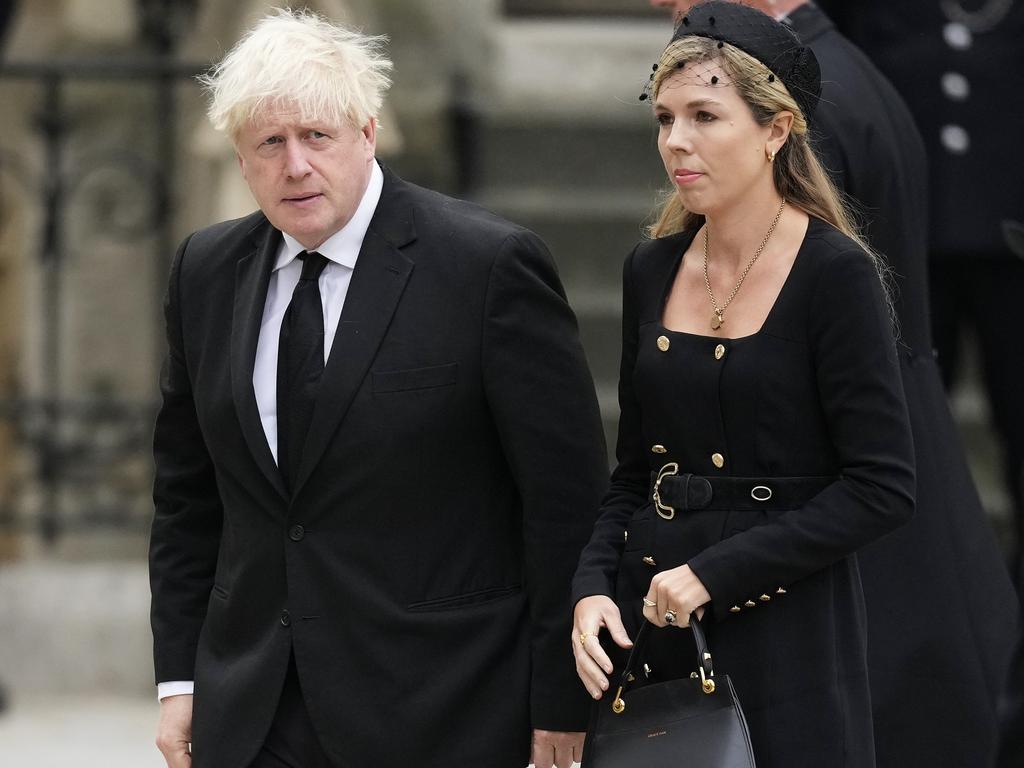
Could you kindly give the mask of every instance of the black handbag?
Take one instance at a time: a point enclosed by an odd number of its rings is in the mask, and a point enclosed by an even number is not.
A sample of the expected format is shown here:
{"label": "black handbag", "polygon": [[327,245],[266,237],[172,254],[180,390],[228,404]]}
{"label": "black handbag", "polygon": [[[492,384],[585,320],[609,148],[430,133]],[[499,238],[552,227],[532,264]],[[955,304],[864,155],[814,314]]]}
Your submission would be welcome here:
{"label": "black handbag", "polygon": [[631,685],[643,671],[643,651],[653,626],[645,620],[639,631],[613,700],[601,699],[593,708],[585,742],[581,768],[752,768],[755,764],[747,724],[732,684],[727,675],[715,676],[704,632],[694,614],[689,622],[697,650],[698,668],[689,678],[671,680],[631,689]]}

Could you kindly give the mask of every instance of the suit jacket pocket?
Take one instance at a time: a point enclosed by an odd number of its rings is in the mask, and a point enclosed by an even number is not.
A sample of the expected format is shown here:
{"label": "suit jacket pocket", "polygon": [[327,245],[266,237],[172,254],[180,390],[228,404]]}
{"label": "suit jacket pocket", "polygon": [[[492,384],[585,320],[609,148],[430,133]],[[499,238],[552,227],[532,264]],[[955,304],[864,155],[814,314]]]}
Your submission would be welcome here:
{"label": "suit jacket pocket", "polygon": [[520,593],[522,589],[521,585],[490,588],[482,590],[412,603],[407,606],[407,610],[414,612],[439,611],[478,605],[504,599]]}
{"label": "suit jacket pocket", "polygon": [[393,371],[372,371],[372,387],[374,393],[383,393],[432,388],[455,384],[458,363],[450,363],[443,365]]}

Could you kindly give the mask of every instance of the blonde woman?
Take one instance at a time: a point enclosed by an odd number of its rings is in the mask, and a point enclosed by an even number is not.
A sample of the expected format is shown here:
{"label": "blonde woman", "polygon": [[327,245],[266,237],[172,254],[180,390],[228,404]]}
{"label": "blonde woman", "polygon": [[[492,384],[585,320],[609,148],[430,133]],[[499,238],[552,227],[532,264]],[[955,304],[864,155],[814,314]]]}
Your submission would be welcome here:
{"label": "blonde woman", "polygon": [[575,577],[573,647],[581,680],[594,699],[605,700],[614,666],[643,619],[665,628],[649,644],[650,681],[689,675],[692,641],[681,632],[693,611],[704,617],[717,668],[730,674],[745,711],[758,765],[874,766],[874,756],[865,651],[864,603],[854,552],[910,519],[915,501],[913,451],[894,342],[890,309],[877,261],[857,235],[842,202],[807,142],[808,125],[821,91],[817,61],[786,27],[750,7],[718,1],[698,5],[683,18],[653,72],[647,92],[658,127],[658,147],[673,188],[650,234],[625,260],[618,463],[603,510]]}

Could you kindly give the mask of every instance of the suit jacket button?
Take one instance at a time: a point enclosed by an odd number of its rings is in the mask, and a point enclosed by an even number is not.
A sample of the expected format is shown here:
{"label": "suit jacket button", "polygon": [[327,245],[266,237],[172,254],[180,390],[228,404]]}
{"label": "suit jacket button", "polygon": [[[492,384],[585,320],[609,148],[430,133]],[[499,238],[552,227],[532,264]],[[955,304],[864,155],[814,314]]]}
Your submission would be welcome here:
{"label": "suit jacket button", "polygon": [[718,344],[714,351],[714,356],[716,360],[721,360],[727,350],[723,344]]}
{"label": "suit jacket button", "polygon": [[293,541],[297,542],[303,540],[305,533],[304,526],[298,524],[290,527],[289,531],[289,538]]}
{"label": "suit jacket button", "polygon": [[650,566],[655,566],[656,563],[653,557],[649,556],[645,556],[641,559],[644,563]]}
{"label": "suit jacket button", "polygon": [[656,343],[658,349],[662,352],[667,352],[670,347],[670,341],[667,336],[662,335],[657,338]]}
{"label": "suit jacket button", "polygon": [[756,604],[751,600],[749,600],[744,603],[744,606],[748,608],[752,608],[756,606]]}
{"label": "suit jacket button", "polygon": [[716,468],[720,469],[724,467],[725,460],[722,454],[715,452],[717,453],[712,454],[712,462]]}
{"label": "suit jacket button", "polygon": [[290,626],[291,621],[290,619],[290,615],[288,610],[282,610],[280,618],[280,622],[282,626],[286,627]]}
{"label": "suit jacket button", "polygon": [[737,613],[741,611],[741,609],[738,605],[734,605],[728,610],[733,613]]}

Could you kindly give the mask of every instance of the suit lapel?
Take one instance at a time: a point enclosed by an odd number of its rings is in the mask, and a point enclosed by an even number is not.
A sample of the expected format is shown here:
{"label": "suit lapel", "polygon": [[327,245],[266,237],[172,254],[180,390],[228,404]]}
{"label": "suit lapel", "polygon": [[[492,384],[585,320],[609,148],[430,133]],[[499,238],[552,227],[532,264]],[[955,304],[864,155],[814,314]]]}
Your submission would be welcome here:
{"label": "suit lapel", "polygon": [[237,263],[231,337],[230,369],[233,398],[243,434],[255,461],[274,488],[285,500],[289,498],[265,435],[259,413],[252,381],[260,329],[273,261],[280,239],[280,233],[266,222],[253,230],[252,252]]}
{"label": "suit lapel", "polygon": [[383,340],[413,269],[413,262],[399,250],[415,238],[411,209],[406,203],[402,181],[385,169],[385,180],[381,198],[361,248],[321,383],[294,490],[298,493],[319,461],[348,410]]}

